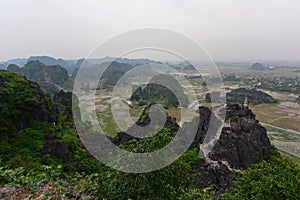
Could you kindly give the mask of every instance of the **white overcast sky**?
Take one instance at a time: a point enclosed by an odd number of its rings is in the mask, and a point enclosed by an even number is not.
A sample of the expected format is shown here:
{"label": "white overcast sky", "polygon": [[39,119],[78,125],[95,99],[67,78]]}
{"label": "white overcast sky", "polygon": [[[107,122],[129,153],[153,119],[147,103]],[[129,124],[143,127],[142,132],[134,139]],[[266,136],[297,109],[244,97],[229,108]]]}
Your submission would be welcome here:
{"label": "white overcast sky", "polygon": [[33,55],[47,55],[65,58],[78,58],[86,56],[91,49],[112,36],[122,32],[139,28],[150,27],[164,28],[176,31],[192,38],[203,45],[215,60],[300,60],[300,0],[294,0],[161,0],[0,0],[0,61],[20,57],[27,57]]}

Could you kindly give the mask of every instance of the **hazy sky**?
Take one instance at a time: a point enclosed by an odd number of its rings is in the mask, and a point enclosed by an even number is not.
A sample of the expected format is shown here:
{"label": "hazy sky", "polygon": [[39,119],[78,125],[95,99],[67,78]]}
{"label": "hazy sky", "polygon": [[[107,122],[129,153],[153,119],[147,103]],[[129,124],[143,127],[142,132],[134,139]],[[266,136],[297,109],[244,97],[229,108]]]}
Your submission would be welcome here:
{"label": "hazy sky", "polygon": [[164,28],[177,31],[190,37],[203,45],[215,60],[260,60],[265,59],[288,60],[300,60],[300,0],[170,0],[17,0],[0,0],[0,61],[18,57],[27,57],[31,55],[47,55],[66,58],[77,58],[86,56],[91,49],[112,36],[122,32],[138,28],[151,27]]}

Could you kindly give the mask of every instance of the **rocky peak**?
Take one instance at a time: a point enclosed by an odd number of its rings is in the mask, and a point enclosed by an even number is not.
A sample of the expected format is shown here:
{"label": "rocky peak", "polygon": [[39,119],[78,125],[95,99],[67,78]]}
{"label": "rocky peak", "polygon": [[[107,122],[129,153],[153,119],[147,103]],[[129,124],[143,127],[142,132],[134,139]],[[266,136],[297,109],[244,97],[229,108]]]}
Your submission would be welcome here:
{"label": "rocky peak", "polygon": [[[215,126],[220,126],[224,125],[221,130],[221,134],[215,145],[205,158],[199,157],[199,163],[193,167],[195,171],[200,171],[202,175],[200,176],[196,176],[197,184],[200,188],[208,187],[212,184],[220,192],[233,185],[232,174],[238,173],[251,165],[267,158],[272,147],[268,138],[266,130],[255,118],[255,115],[248,107],[237,104],[231,104],[226,107],[226,113],[225,122],[222,122],[210,108],[202,106],[199,107],[199,118],[193,122],[188,123],[184,126],[189,134],[189,127],[193,127],[193,123],[198,123],[198,130],[190,149],[199,148],[203,142],[209,129],[211,118],[215,123],[210,125]],[[166,125],[164,126],[169,128],[171,136],[174,136],[180,127],[168,116]],[[125,133],[119,133],[116,138],[112,139],[116,144],[120,144],[135,138]],[[138,120],[137,125],[144,126],[150,123],[150,121],[146,108],[141,116],[146,115]]]}
{"label": "rocky peak", "polygon": [[[221,193],[233,184],[232,175],[238,173],[247,168],[251,165],[268,158],[269,153],[272,148],[265,128],[255,119],[255,115],[253,113],[248,107],[244,107],[238,104],[234,104],[232,105],[228,105],[226,109],[226,116],[225,121],[228,125],[223,127],[220,137],[213,148],[208,155],[208,160],[200,158],[198,164],[194,166],[194,171],[201,171],[202,175],[196,177],[198,187],[203,188],[213,185],[218,192],[216,193]],[[199,109],[200,115],[200,120],[196,140],[198,137],[197,145],[200,146],[206,134],[210,120],[210,116],[213,115],[212,110],[201,106]]]}
{"label": "rocky peak", "polygon": [[266,129],[260,125],[259,121],[255,119],[255,115],[253,113],[248,107],[244,107],[237,104],[229,105],[226,111],[226,117],[225,121],[230,123],[230,127],[223,127],[223,129],[219,140],[215,146],[210,154],[210,158],[214,160],[226,160],[233,168],[242,170],[248,167],[252,164],[256,163],[264,159],[266,159],[271,149],[271,145],[267,135]]}
{"label": "rocky peak", "polygon": [[[132,136],[128,134],[127,133],[136,132],[137,132],[139,127],[144,127],[148,126],[151,122],[151,119],[149,115],[149,110],[151,106],[155,105],[155,103],[151,103],[145,107],[140,117],[136,123],[137,126],[133,126],[128,129],[126,134],[125,132],[122,132],[118,133],[116,137],[110,139],[114,144],[119,145],[134,139],[139,140],[139,138],[137,137]],[[164,127],[168,129],[171,136],[175,136],[179,128],[179,126],[171,117],[167,115],[167,117]]]}
{"label": "rocky peak", "polygon": [[[193,122],[186,124],[185,128],[192,126],[192,123],[198,123],[198,130],[190,149],[197,148],[202,144],[209,128],[211,119],[214,119],[214,124],[211,125],[222,126],[222,123],[227,125],[221,129],[221,134],[219,139],[212,150],[208,155],[211,160],[218,161],[224,161],[233,169],[241,170],[245,169],[251,165],[267,158],[268,154],[271,149],[271,145],[267,135],[266,130],[255,118],[255,116],[251,110],[247,107],[242,106],[238,104],[227,105],[226,112],[225,122],[221,122],[215,115],[210,108],[202,106],[199,107],[199,118]],[[167,119],[164,127],[169,129],[171,136],[174,136],[180,128],[177,123],[173,121],[171,117],[167,115]],[[136,124],[143,127],[149,125],[151,120],[148,112],[149,106],[147,106],[142,115]],[[132,139],[139,139],[122,132],[112,139],[117,145],[128,141]],[[130,132],[131,128],[127,130]],[[189,134],[187,130],[187,134]]]}

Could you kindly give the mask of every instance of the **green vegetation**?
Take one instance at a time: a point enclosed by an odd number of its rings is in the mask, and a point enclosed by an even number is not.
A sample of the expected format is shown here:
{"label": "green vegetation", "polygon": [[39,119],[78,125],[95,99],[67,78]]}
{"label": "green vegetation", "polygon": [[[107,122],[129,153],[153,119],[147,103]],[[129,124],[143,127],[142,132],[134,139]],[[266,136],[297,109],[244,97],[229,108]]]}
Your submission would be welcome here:
{"label": "green vegetation", "polygon": [[69,77],[67,70],[59,65],[49,66],[42,63],[38,61],[30,61],[22,68],[17,67],[19,66],[13,65],[9,65],[7,69],[9,71],[13,72],[18,73],[25,76],[29,79],[37,82],[42,88],[48,92],[48,93],[53,94],[59,90],[57,86],[61,87],[65,89],[71,89],[73,86],[73,82]]}
{"label": "green vegetation", "polygon": [[135,101],[137,101],[140,106],[145,105],[151,103],[158,103],[162,104],[165,108],[172,108],[180,106],[185,107],[189,106],[188,105],[189,101],[188,97],[184,94],[182,87],[179,83],[174,77],[167,75],[157,75],[150,80],[150,83],[141,86],[133,89],[134,91],[132,95],[130,100]]}
{"label": "green vegetation", "polygon": [[[94,162],[90,163],[95,167],[94,172],[89,174],[83,173],[64,173],[60,164],[55,167],[41,166],[26,172],[23,168],[9,169],[5,167],[0,167],[0,185],[9,184],[15,186],[29,186],[32,194],[38,189],[37,183],[44,179],[53,187],[45,194],[50,195],[59,189],[59,196],[65,195],[71,199],[77,193],[87,193],[98,199],[259,199],[300,199],[300,183],[300,172],[298,167],[288,158],[281,157],[275,150],[267,160],[253,165],[234,179],[235,186],[220,196],[215,196],[213,187],[202,189],[198,189],[194,184],[191,167],[192,165],[197,163],[198,157],[198,153],[195,149],[187,152],[177,161],[171,165],[161,170],[149,173],[139,174],[124,173],[110,169]],[[137,140],[126,145],[127,147],[141,150]],[[153,139],[152,142],[159,144],[158,139]]]}
{"label": "green vegetation", "polygon": [[[191,170],[191,165],[193,158],[197,157],[197,151],[190,152],[177,161],[163,169],[154,172],[138,174],[126,173],[116,171],[112,171],[111,176],[110,188],[108,192],[110,195],[106,198],[113,199],[154,199],[158,198],[163,199],[173,199],[182,193],[181,188],[185,188],[192,184],[190,177],[188,175]],[[168,133],[168,130],[164,129],[154,137],[140,140],[140,141],[133,140],[124,144],[121,147],[129,151],[139,153],[151,152],[160,149],[172,140]]]}
{"label": "green vegetation", "polygon": [[250,89],[240,88],[233,90],[226,94],[227,102],[232,103],[240,103],[240,104],[244,103],[245,98],[247,97],[248,99],[248,104],[253,104],[255,105],[265,103],[278,103],[276,102],[278,101],[268,94],[261,91],[258,91],[254,89]]}
{"label": "green vegetation", "polygon": [[61,164],[67,170],[73,171],[86,156],[86,152],[81,146],[74,129],[65,124],[71,123],[66,121],[69,117],[65,115],[68,112],[66,107],[57,102],[53,101],[50,96],[40,89],[37,84],[17,74],[6,71],[0,71],[0,114],[0,146],[0,159],[3,165],[13,168],[22,167],[27,171],[42,164],[53,165]]}
{"label": "green vegetation", "polygon": [[[89,174],[81,173],[74,173],[76,174],[67,173],[62,176],[63,172],[61,165],[49,167],[40,165],[28,171],[23,168],[11,169],[4,167],[0,167],[0,185],[9,184],[17,186],[21,186],[30,185],[30,189],[34,192],[36,188],[36,184],[42,180],[46,180],[51,183],[54,187],[62,187],[68,185],[74,185],[67,191],[62,192],[60,195],[67,194],[71,195],[75,191],[91,191],[93,195],[101,199],[180,199],[190,190],[197,190],[193,184],[192,177],[188,175],[191,173],[191,166],[197,163],[198,157],[198,151],[195,149],[188,152],[178,160],[171,165],[158,171],[140,174],[125,173],[110,169],[96,162],[90,162],[90,167],[95,167],[89,172],[94,172]],[[139,141],[131,141],[123,145],[123,148],[135,152],[150,152],[163,146],[171,140],[167,130],[163,129],[156,137]],[[193,197],[193,194],[188,195]],[[48,193],[51,194],[53,190]]]}
{"label": "green vegetation", "polygon": [[267,70],[267,67],[263,65],[260,63],[254,63],[251,67],[251,69],[256,70]]}
{"label": "green vegetation", "polygon": [[[253,88],[257,88],[274,91],[284,92],[299,93],[300,89],[300,85],[299,76],[295,73],[290,70],[286,69],[286,71],[280,71],[274,70],[272,71],[268,71],[268,73],[259,73],[259,74],[247,71],[248,72],[243,74],[238,72],[223,74],[223,80],[227,82],[236,83],[234,84],[239,84]],[[285,73],[287,74],[283,76],[284,72]],[[242,70],[237,70],[240,71],[244,71]]]}
{"label": "green vegetation", "polygon": [[1,113],[0,118],[0,130],[3,136],[8,138],[11,134],[15,134],[21,127],[26,125],[30,125],[34,118],[39,118],[34,114],[38,114],[36,109],[39,109],[41,104],[44,104],[46,110],[51,107],[50,102],[50,96],[43,92],[36,83],[25,79],[24,77],[5,71],[0,71],[0,101],[1,99],[0,109]]}
{"label": "green vegetation", "polygon": [[262,84],[258,87],[260,88],[275,91],[287,92],[298,93],[300,92],[300,83],[299,78],[298,76],[294,77],[288,77],[280,76],[282,77],[274,78],[275,77],[269,78],[262,78],[261,83]]}
{"label": "green vegetation", "polygon": [[259,163],[252,166],[242,173],[235,181],[236,187],[231,189],[227,194],[223,195],[220,199],[286,199],[300,199],[300,172],[298,166],[288,158],[281,157],[276,150],[270,156],[270,157],[267,161],[263,161]]}
{"label": "green vegetation", "polygon": [[106,125],[103,127],[104,131],[104,133],[107,133],[107,136],[113,137],[117,135],[117,130],[116,132],[115,126],[116,126],[112,117],[105,117],[103,121]]}
{"label": "green vegetation", "polygon": [[134,93],[131,98],[131,100],[137,101],[140,106],[147,105],[145,104],[152,103],[159,103],[163,104],[166,108],[173,107],[178,107],[179,103],[174,93],[173,94],[170,90],[163,86],[156,84],[154,84],[150,83],[152,84],[147,84],[146,86],[138,88]]}
{"label": "green vegetation", "polygon": [[109,65],[103,73],[101,79],[104,79],[104,83],[103,86],[104,88],[111,87],[115,86],[116,84],[119,80],[125,73],[133,68],[133,66],[129,64],[119,63],[115,61],[112,61],[114,62],[103,64],[104,65]]}
{"label": "green vegetation", "polygon": [[232,117],[231,117],[230,121],[233,122],[238,122],[240,120],[238,116],[234,116]]}
{"label": "green vegetation", "polygon": [[[160,170],[148,173],[139,174],[125,173],[108,168],[89,155],[80,142],[71,121],[67,121],[69,117],[67,113],[68,107],[55,101],[35,83],[17,74],[6,71],[0,71],[0,168],[0,185],[18,186],[22,188],[28,188],[27,192],[33,199],[44,186],[42,192],[45,197],[56,199],[62,197],[78,199],[80,194],[86,199],[94,198],[99,199],[300,199],[300,172],[298,166],[290,160],[282,157],[275,150],[267,160],[254,165],[235,177],[235,186],[220,196],[216,196],[214,186],[198,189],[196,183],[197,177],[201,176],[201,171],[194,167],[199,163],[198,148],[189,150],[175,162]],[[129,151],[139,153],[151,152],[159,149],[167,144],[173,139],[170,135],[170,130],[164,128],[153,137],[130,141],[119,146]],[[41,186],[41,181],[46,181],[45,185]],[[146,112],[140,117],[145,119]]]}
{"label": "green vegetation", "polygon": [[5,136],[1,134],[0,139],[0,143],[1,147],[0,152],[0,156],[2,164],[11,168],[23,167],[26,171],[39,166],[43,163],[50,166],[55,166],[59,164],[63,166],[64,170],[69,171],[76,171],[87,157],[86,151],[81,147],[77,137],[76,131],[67,126],[64,126],[64,120],[62,124],[57,124],[54,126],[50,126],[45,123],[39,122],[32,123],[32,128],[28,128],[21,130],[14,136],[10,135],[9,138],[5,138]]}

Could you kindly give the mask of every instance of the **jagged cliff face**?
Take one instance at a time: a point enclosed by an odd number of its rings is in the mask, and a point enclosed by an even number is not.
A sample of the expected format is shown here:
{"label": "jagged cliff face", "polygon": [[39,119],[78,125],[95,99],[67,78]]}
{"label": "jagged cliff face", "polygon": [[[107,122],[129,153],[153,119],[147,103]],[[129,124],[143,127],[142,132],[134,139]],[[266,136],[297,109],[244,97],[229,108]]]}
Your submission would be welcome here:
{"label": "jagged cliff face", "polygon": [[[237,104],[227,105],[226,112],[225,125],[221,130],[221,134],[215,145],[206,158],[200,157],[198,164],[194,166],[197,187],[202,188],[208,187],[211,185],[215,185],[215,187],[218,192],[222,192],[233,184],[232,174],[238,173],[251,165],[267,158],[272,147],[268,138],[265,128],[261,126],[250,109]],[[201,106],[199,109],[199,118],[193,122],[186,124],[185,128],[192,127],[192,123],[198,123],[198,130],[190,149],[199,148],[203,142],[209,128],[211,119],[214,119],[214,123],[218,123],[217,126],[222,125],[221,121],[216,119],[215,114],[209,108]],[[129,141],[133,139],[139,139],[122,132],[112,139],[113,142],[118,145]],[[164,127],[169,129],[169,135],[174,136],[180,127],[168,116]],[[150,123],[150,119],[147,113],[148,105],[141,116],[146,115],[138,120],[137,124],[144,127]],[[201,175],[197,175],[197,171],[201,173]],[[130,133],[130,127],[128,131]]]}
{"label": "jagged cliff face", "polygon": [[230,122],[230,127],[224,127],[220,138],[210,154],[209,157],[214,160],[226,160],[230,166],[236,169],[244,169],[255,163],[267,158],[268,155],[271,148],[271,145],[267,135],[266,129],[262,126],[259,123],[255,118],[255,116],[251,110],[245,107],[236,104],[228,107],[226,114],[226,122],[232,119]]}
{"label": "jagged cliff face", "polygon": [[[224,125],[219,139],[208,155],[208,160],[200,159],[197,165],[193,166],[196,172],[200,171],[202,175],[195,175],[196,179],[196,183],[199,188],[204,188],[214,184],[217,194],[224,192],[228,187],[233,186],[233,176],[251,165],[263,160],[267,158],[272,148],[265,128],[260,125],[252,111],[248,107],[244,107],[238,104],[229,105],[226,109],[225,127]],[[208,129],[211,115],[213,115],[212,111],[208,108],[204,107],[199,107],[200,121],[195,141],[194,146],[198,146],[202,143]]]}
{"label": "jagged cliff face", "polygon": [[[72,94],[61,91],[54,96],[54,100],[48,95],[34,82],[28,80],[22,76],[5,71],[0,71],[0,138],[1,146],[0,151],[0,155],[4,162],[13,163],[10,156],[17,154],[19,155],[18,162],[28,156],[22,151],[15,153],[14,150],[20,148],[28,148],[28,152],[33,155],[37,162],[47,164],[49,155],[54,160],[62,160],[65,162],[73,162],[78,144],[74,144],[77,139],[75,131],[71,133],[61,131],[60,127],[53,124],[58,122],[61,115],[66,116],[67,119],[72,120],[71,113],[71,104]],[[271,147],[265,128],[260,125],[252,111],[246,107],[236,104],[230,105],[226,108],[226,126],[222,127],[220,137],[216,144],[206,157],[200,158],[198,163],[194,167],[198,187],[202,188],[210,186],[211,184],[216,185],[217,190],[221,192],[226,188],[232,185],[232,173],[238,173],[253,164],[267,158]],[[206,107],[199,107],[199,117],[192,122],[186,124],[186,133],[189,134],[189,127],[194,124],[198,127],[196,136],[189,149],[199,148],[207,134],[210,126],[210,122],[211,118],[216,118],[216,114],[210,109]],[[164,126],[169,132],[170,136],[174,136],[181,127],[168,115]],[[137,125],[144,127],[151,123],[149,105],[144,110],[142,115],[138,120]],[[112,141],[117,144],[122,144],[136,138],[124,133],[120,133]],[[69,134],[66,138],[71,137],[72,141],[64,140],[63,134]],[[42,127],[40,126],[34,127],[35,122],[42,123]],[[221,126],[223,122],[219,120],[213,121]],[[127,131],[129,132],[133,131],[133,126]],[[7,152],[14,152],[6,157]],[[201,176],[197,175],[201,172]]]}
{"label": "jagged cliff face", "polygon": [[[255,119],[255,115],[253,113],[248,107],[244,107],[237,104],[229,105],[226,109],[225,127],[224,125],[219,139],[212,150],[208,155],[211,160],[218,161],[225,161],[232,168],[242,170],[248,167],[252,164],[256,163],[264,159],[266,159],[271,149],[271,145],[267,135],[266,129],[260,125],[259,121]],[[198,123],[198,129],[193,143],[191,144],[190,149],[197,148],[202,144],[209,128],[211,118],[215,118],[210,108],[201,106],[199,109],[199,119],[193,123]],[[180,127],[178,125],[170,116],[167,116],[167,120],[163,127],[169,129],[170,136],[174,136]],[[115,138],[112,138],[112,141],[117,144],[122,144],[136,138],[121,131]],[[149,106],[147,106],[142,115],[136,124],[140,126],[144,127],[150,124],[151,120],[148,113]],[[214,123],[222,123],[218,120],[214,120]],[[127,132],[131,132],[131,128],[129,128]]]}
{"label": "jagged cliff face", "polygon": [[[266,159],[271,148],[271,145],[264,127],[260,125],[252,111],[248,107],[244,107],[237,104],[229,105],[226,109],[225,127],[223,127],[220,137],[216,144],[208,156],[212,160],[218,161],[222,160],[227,162],[233,168],[242,170],[248,167],[252,164],[256,163],[264,159]],[[192,149],[200,146],[206,136],[210,123],[210,119],[215,116],[209,108],[201,106],[199,109],[199,119],[195,121],[199,123],[197,132],[194,141],[190,147]],[[179,128],[178,124],[172,120],[170,116],[168,116],[164,127],[168,129],[171,136],[175,135]],[[142,115],[136,124],[140,126],[144,127],[150,124],[151,120],[147,112],[150,106],[147,106]],[[118,136],[112,139],[117,144],[124,143],[132,139],[139,139],[122,132],[118,134]],[[214,119],[214,123],[218,123],[221,125],[220,121]],[[131,132],[131,128],[129,128],[127,132]]]}
{"label": "jagged cliff face", "polygon": [[12,64],[8,66],[7,70],[11,72],[14,72],[25,76],[29,79],[37,82],[40,86],[42,88],[48,92],[48,93],[53,94],[59,91],[60,88],[70,89],[73,83],[71,79],[70,79],[68,75],[67,70],[58,65],[49,66],[39,61],[35,60],[30,60],[23,68],[19,68],[18,66]]}
{"label": "jagged cliff face", "polygon": [[[271,145],[264,127],[260,125],[252,111],[247,107],[240,106],[239,104],[233,104],[227,106],[226,111],[225,125],[223,128],[219,139],[214,147],[207,157],[212,158],[210,159],[217,161],[223,160],[227,162],[232,168],[239,169],[244,169],[255,163],[267,158],[269,152],[271,148]],[[212,115],[212,111],[206,107],[200,107],[199,110],[200,115],[199,118],[200,119],[199,123],[198,130],[194,143],[192,146],[193,147],[199,146],[203,141],[209,128],[210,120]]]}

